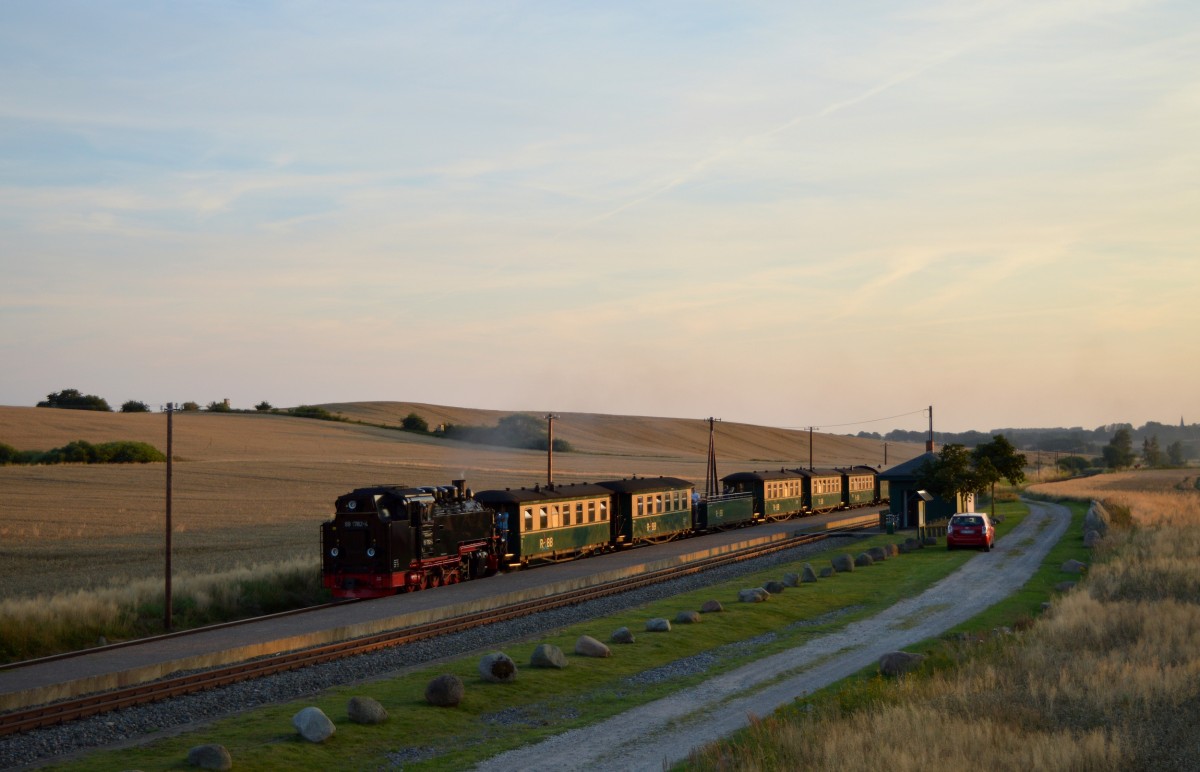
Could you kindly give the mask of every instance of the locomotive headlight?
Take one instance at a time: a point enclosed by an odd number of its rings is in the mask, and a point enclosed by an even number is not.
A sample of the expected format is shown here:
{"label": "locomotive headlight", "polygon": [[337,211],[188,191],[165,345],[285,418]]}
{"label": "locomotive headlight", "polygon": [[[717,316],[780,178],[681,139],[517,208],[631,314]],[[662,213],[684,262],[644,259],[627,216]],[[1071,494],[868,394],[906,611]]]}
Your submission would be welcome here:
{"label": "locomotive headlight", "polygon": [[339,549],[336,547],[334,547],[330,549],[330,555],[335,558],[338,557],[339,553]]}
{"label": "locomotive headlight", "polygon": [[376,553],[375,548],[371,547],[367,549],[366,553],[368,557],[374,557]]}

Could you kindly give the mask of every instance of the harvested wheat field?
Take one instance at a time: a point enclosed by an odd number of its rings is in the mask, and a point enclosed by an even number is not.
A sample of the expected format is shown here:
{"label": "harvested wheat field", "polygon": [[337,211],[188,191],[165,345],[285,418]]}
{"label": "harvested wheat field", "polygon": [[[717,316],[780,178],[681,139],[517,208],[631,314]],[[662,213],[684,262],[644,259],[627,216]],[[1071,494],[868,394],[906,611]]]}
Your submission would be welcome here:
{"label": "harvested wheat field", "polygon": [[1127,508],[1134,519],[1144,524],[1165,523],[1196,523],[1200,507],[1200,469],[1154,469],[1119,472],[1030,486],[1032,492],[1087,500],[1092,499]]}
{"label": "harvested wheat field", "polygon": [[[443,423],[489,426],[510,413],[397,402],[325,404],[321,406],[361,425],[270,414],[177,413],[174,418],[173,513],[173,571],[192,575],[318,555],[320,523],[328,518],[335,497],[359,486],[383,483],[444,484],[461,476],[476,490],[544,483],[547,457],[541,452],[474,445],[369,425],[398,426],[407,414],[415,412],[433,426]],[[165,464],[0,466],[0,599],[92,588],[163,574]],[[704,484],[708,421],[564,413],[555,421],[555,437],[570,442],[575,452],[554,454],[555,481],[562,483],[639,475],[674,475]],[[75,442],[143,441],[166,451],[166,417],[162,414],[131,414],[0,406],[0,441],[21,450],[45,450]],[[721,422],[717,430],[718,472],[808,465],[808,435],[804,432]],[[812,439],[816,466],[883,463],[880,442],[818,434]],[[919,446],[889,443],[889,464],[901,463],[923,451]]]}

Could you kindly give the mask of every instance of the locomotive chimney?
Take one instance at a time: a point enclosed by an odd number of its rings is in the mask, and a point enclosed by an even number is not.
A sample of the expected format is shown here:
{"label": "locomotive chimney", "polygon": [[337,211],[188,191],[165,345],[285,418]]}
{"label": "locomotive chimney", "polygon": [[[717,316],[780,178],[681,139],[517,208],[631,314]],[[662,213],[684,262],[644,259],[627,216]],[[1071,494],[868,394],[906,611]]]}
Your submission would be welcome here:
{"label": "locomotive chimney", "polygon": [[467,497],[466,480],[464,479],[456,479],[452,481],[454,486],[457,490],[460,499],[464,499]]}

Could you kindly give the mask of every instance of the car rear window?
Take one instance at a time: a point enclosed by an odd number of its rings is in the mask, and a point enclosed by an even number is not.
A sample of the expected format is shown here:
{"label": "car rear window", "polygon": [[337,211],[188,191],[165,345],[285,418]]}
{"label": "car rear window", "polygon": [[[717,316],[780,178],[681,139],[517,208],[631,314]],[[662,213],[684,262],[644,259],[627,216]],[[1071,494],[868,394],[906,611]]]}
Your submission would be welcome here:
{"label": "car rear window", "polygon": [[982,518],[977,516],[959,516],[953,518],[953,522],[955,525],[978,526],[983,524]]}

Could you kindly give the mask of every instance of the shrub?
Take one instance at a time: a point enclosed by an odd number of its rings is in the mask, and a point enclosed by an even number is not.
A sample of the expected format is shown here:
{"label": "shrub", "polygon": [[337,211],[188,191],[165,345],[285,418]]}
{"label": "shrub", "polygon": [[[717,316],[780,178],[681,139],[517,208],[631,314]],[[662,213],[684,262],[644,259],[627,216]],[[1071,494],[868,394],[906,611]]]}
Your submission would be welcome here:
{"label": "shrub", "polygon": [[145,402],[130,400],[122,404],[120,412],[125,413],[136,413],[151,412],[149,407]]}
{"label": "shrub", "polygon": [[199,404],[193,401],[188,401],[183,403],[179,407],[180,410],[187,412],[192,412],[201,410]]}
{"label": "shrub", "polygon": [[272,406],[269,402],[263,401],[256,405],[255,406],[255,410],[261,412],[268,412],[272,410]]}
{"label": "shrub", "polygon": [[414,412],[407,415],[402,422],[402,429],[409,431],[428,433],[428,422]]}
{"label": "shrub", "polygon": [[93,395],[83,395],[76,389],[66,389],[62,391],[49,394],[47,400],[36,403],[36,407],[90,410],[111,412],[111,408],[103,398]]}
{"label": "shrub", "polygon": [[19,451],[14,447],[0,442],[0,465],[3,465],[17,463],[17,459],[19,455]]}
{"label": "shrub", "polygon": [[209,403],[205,409],[208,412],[232,412],[231,408],[227,400],[222,401],[214,401]]}
{"label": "shrub", "polygon": [[298,407],[291,408],[287,411],[289,415],[299,417],[333,421],[347,421],[344,417],[332,414],[325,409],[318,406],[302,405]]}

